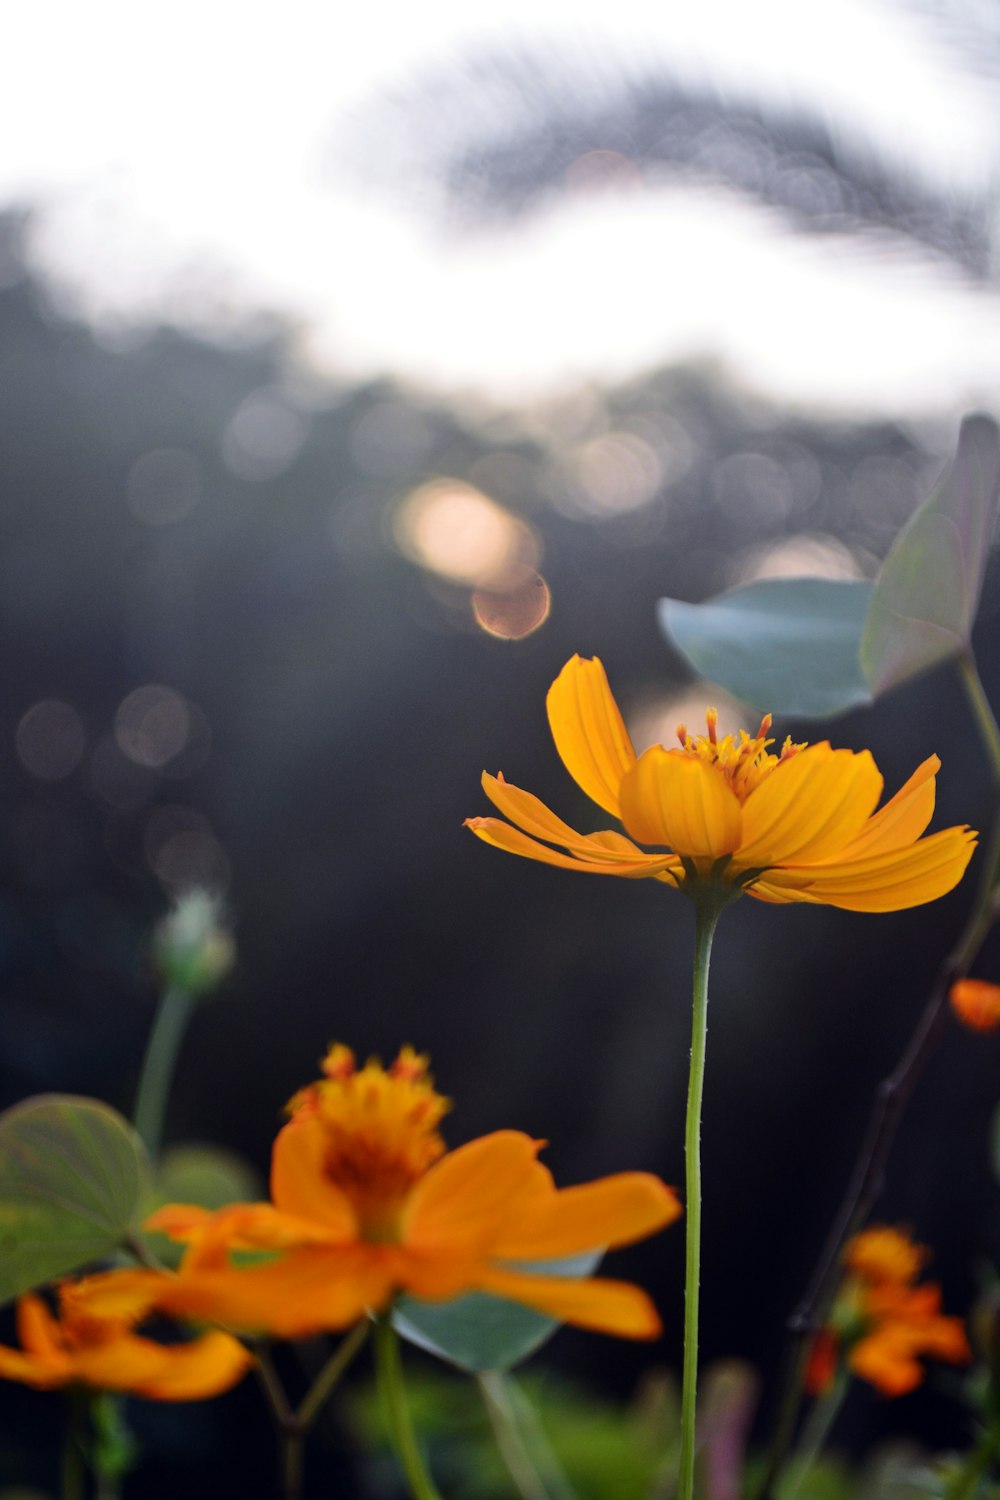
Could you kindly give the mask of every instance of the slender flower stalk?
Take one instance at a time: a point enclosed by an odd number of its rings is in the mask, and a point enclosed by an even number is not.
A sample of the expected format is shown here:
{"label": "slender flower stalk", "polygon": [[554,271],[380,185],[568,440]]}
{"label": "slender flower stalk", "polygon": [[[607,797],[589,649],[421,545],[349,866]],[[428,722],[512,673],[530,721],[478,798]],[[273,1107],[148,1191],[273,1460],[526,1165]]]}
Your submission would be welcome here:
{"label": "slender flower stalk", "polygon": [[845,1367],[840,1369],[830,1387],[815,1403],[810,1413],[797,1450],[787,1469],[788,1478],[778,1486],[778,1500],[798,1500],[803,1483],[810,1473],[816,1461],[825,1449],[834,1425],[839,1414],[850,1383],[848,1371]]}
{"label": "slender flower stalk", "polygon": [[686,1183],[686,1266],[679,1500],[690,1500],[693,1494],[696,1447],[696,1414],[700,1273],[702,1189],[701,1180],[701,1121],[707,1041],[708,981],[712,944],[719,916],[728,899],[722,889],[705,886],[695,898],[696,926],[694,968],[692,1038],[685,1135]]}
{"label": "slender flower stalk", "polygon": [[497,1370],[480,1372],[476,1377],[500,1454],[521,1500],[575,1500],[574,1493],[546,1441],[530,1402],[508,1372]]}
{"label": "slender flower stalk", "polygon": [[167,985],[162,992],[144,1060],[137,1092],[134,1115],[136,1129],[151,1156],[155,1157],[160,1151],[167,1105],[180,1049],[195,1003],[195,997],[191,991],[175,985]]}
{"label": "slender flower stalk", "polygon": [[319,1413],[367,1338],[370,1325],[366,1319],[359,1322],[340,1343],[324,1364],[297,1409],[292,1410],[272,1363],[266,1346],[261,1345],[257,1352],[255,1372],[278,1434],[282,1481],[281,1500],[301,1500],[305,1440]]}
{"label": "slender flower stalk", "polygon": [[442,1500],[424,1466],[406,1402],[398,1340],[388,1315],[377,1321],[375,1340],[377,1378],[392,1438],[402,1465],[413,1500]]}

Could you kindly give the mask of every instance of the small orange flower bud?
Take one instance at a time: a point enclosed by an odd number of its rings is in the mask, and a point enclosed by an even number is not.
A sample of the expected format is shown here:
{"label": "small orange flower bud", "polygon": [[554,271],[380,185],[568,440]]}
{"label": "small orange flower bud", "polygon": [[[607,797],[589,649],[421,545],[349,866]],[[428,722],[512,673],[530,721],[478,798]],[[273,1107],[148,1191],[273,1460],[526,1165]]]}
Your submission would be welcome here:
{"label": "small orange flower bud", "polygon": [[970,1029],[984,1032],[993,1030],[1000,1026],[1000,985],[972,978],[963,978],[953,984],[949,996],[952,1007],[958,1018]]}

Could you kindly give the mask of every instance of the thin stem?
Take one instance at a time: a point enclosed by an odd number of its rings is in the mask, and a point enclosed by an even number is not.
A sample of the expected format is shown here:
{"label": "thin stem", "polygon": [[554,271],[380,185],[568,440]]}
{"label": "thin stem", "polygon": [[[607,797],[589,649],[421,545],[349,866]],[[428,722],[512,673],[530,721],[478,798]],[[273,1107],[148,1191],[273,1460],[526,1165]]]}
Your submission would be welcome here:
{"label": "thin stem", "polygon": [[[544,1441],[533,1412],[525,1397],[509,1375],[499,1370],[480,1372],[476,1377],[499,1451],[517,1492],[522,1500],[573,1500],[573,1492]],[[543,1477],[541,1459],[545,1459]]]}
{"label": "thin stem", "polygon": [[427,1473],[420,1454],[405,1397],[398,1340],[388,1315],[378,1318],[375,1334],[376,1363],[378,1383],[392,1436],[413,1500],[441,1500],[439,1493]]}
{"label": "thin stem", "polygon": [[789,1480],[779,1486],[780,1500],[797,1500],[802,1483],[825,1448],[834,1424],[842,1406],[849,1384],[848,1372],[841,1367],[829,1390],[814,1403],[807,1422],[797,1451],[789,1465]]}
{"label": "thin stem", "polygon": [[[793,1435],[801,1401],[807,1340],[822,1323],[834,1291],[845,1241],[862,1226],[882,1191],[887,1160],[905,1109],[918,1081],[945,1032],[948,1021],[948,997],[953,982],[967,973],[998,916],[998,883],[1000,879],[1000,807],[998,803],[980,870],[976,899],[958,943],[938,971],[923,1010],[894,1070],[878,1085],[868,1127],[846,1191],[804,1297],[788,1320],[789,1341],[769,1457],[757,1500],[771,1500],[777,1476]],[[994,777],[1000,790],[1000,731],[985,694],[972,652],[957,658],[960,674]]]}
{"label": "thin stem", "polygon": [[679,1483],[679,1500],[693,1500],[696,1439],[695,1431],[697,1386],[701,1224],[701,1156],[700,1141],[707,1033],[708,980],[712,942],[722,904],[706,893],[696,897],[696,927],[693,984],[693,1011],[691,1055],[685,1136],[686,1178],[686,1255],[685,1304]]}
{"label": "thin stem", "polygon": [[956,658],[959,674],[991,765],[994,781],[1000,784],[1000,729],[982,683],[973,651],[967,649]]}
{"label": "thin stem", "polygon": [[344,1338],[325,1363],[299,1406],[295,1415],[296,1422],[303,1433],[308,1431],[335,1387],[367,1339],[370,1327],[368,1320],[363,1318]]}
{"label": "thin stem", "polygon": [[152,1156],[156,1156],[160,1149],[167,1103],[179,1052],[195,1001],[193,992],[172,984],[164,989],[147,1046],[136,1097],[134,1116],[136,1129]]}

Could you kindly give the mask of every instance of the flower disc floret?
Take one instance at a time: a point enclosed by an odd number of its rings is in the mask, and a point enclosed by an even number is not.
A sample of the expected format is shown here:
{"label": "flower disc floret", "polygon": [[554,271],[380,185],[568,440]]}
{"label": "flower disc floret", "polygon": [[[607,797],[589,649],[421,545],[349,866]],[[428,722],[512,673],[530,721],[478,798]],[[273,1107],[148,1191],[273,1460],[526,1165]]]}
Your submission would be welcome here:
{"label": "flower disc floret", "polygon": [[654,745],[637,756],[599,660],[574,657],[567,663],[547,694],[548,717],[556,748],[569,773],[589,798],[620,821],[624,831],[577,832],[531,794],[484,772],[483,789],[503,817],[471,818],[466,825],[488,844],[558,868],[628,878],[654,878],[690,892],[709,882],[772,903],[822,903],[860,911],[889,911],[918,905],[943,895],[961,879],[976,842],[975,832],[960,825],[923,838],[933,812],[938,757],[926,758],[898,793],[876,812],[884,784],[871,754],[785,741],[775,754],[767,715],[754,736],[745,731],[719,738],[716,711],[708,710],[706,735],[692,736],[680,725],[678,746]]}

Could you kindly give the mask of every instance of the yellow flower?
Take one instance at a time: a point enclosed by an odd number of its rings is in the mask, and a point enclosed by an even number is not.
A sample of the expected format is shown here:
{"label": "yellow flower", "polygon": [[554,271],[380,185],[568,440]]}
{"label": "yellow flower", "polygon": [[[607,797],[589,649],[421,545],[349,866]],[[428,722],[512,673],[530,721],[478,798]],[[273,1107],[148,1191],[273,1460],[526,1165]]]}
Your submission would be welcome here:
{"label": "yellow flower", "polygon": [[[884,782],[869,751],[833,750],[827,742],[806,746],[785,741],[779,753],[771,753],[768,715],[755,735],[718,737],[714,710],[707,711],[707,735],[693,737],[680,725],[678,747],[652,746],[637,757],[599,660],[572,657],[553,684],[546,699],[549,722],[558,753],[577,784],[598,805],[621,821],[629,837],[615,830],[580,835],[534,796],[484,772],[482,787],[509,823],[493,817],[466,820],[475,835],[496,847],[561,868],[629,878],[651,877],[681,887],[712,879],[766,901],[823,903],[858,911],[893,911],[936,899],[957,885],[971,856],[977,835],[965,825],[922,837],[934,809],[936,755],[924,761],[897,794],[876,813]],[[660,846],[654,853],[640,845]]]}
{"label": "yellow flower", "polygon": [[949,993],[950,1003],[956,1015],[970,1029],[985,1032],[995,1030],[1000,1024],[1000,985],[973,978],[962,978],[953,984]]}
{"label": "yellow flower", "polygon": [[[54,1318],[41,1298],[29,1293],[18,1300],[16,1318],[20,1350],[0,1345],[0,1376],[46,1391],[78,1383],[99,1390],[126,1392],[149,1399],[169,1401],[199,1400],[220,1394],[239,1382],[253,1361],[247,1349],[226,1333],[211,1332],[185,1343],[162,1345],[132,1332],[135,1315],[99,1317],[80,1299],[79,1285],[65,1284],[59,1288],[60,1316]],[[110,1283],[118,1273],[112,1272],[104,1279]]]}
{"label": "yellow flower", "polygon": [[919,1356],[966,1364],[971,1356],[962,1319],[941,1315],[941,1292],[937,1284],[914,1285],[927,1258],[927,1249],[913,1243],[906,1233],[887,1226],[874,1226],[854,1237],[845,1248],[843,1261],[847,1274],[833,1307],[829,1324],[820,1331],[813,1345],[806,1376],[806,1390],[817,1396],[831,1385],[841,1355],[850,1370],[888,1396],[904,1395],[918,1386],[924,1378]]}
{"label": "yellow flower", "polygon": [[[372,1060],[359,1070],[349,1049],[334,1045],[323,1064],[324,1077],[298,1093],[272,1151],[271,1204],[236,1205],[216,1213],[177,1204],[158,1211],[148,1224],[189,1243],[176,1275],[135,1269],[89,1279],[89,1305],[109,1313],[157,1308],[170,1314],[288,1338],[350,1326],[369,1311],[385,1310],[399,1291],[427,1301],[443,1301],[475,1289],[516,1301],[563,1321],[627,1337],[653,1338],[661,1327],[651,1301],[640,1288],[611,1280],[545,1275],[535,1263],[635,1242],[672,1222],[682,1212],[673,1191],[648,1173],[625,1173],[560,1191],[537,1158],[541,1143],[520,1132],[500,1130],[448,1153],[437,1127],[450,1104],[433,1089],[424,1058],[405,1048],[388,1071]],[[238,1264],[231,1256],[245,1250],[275,1251],[279,1257],[262,1264]]]}

